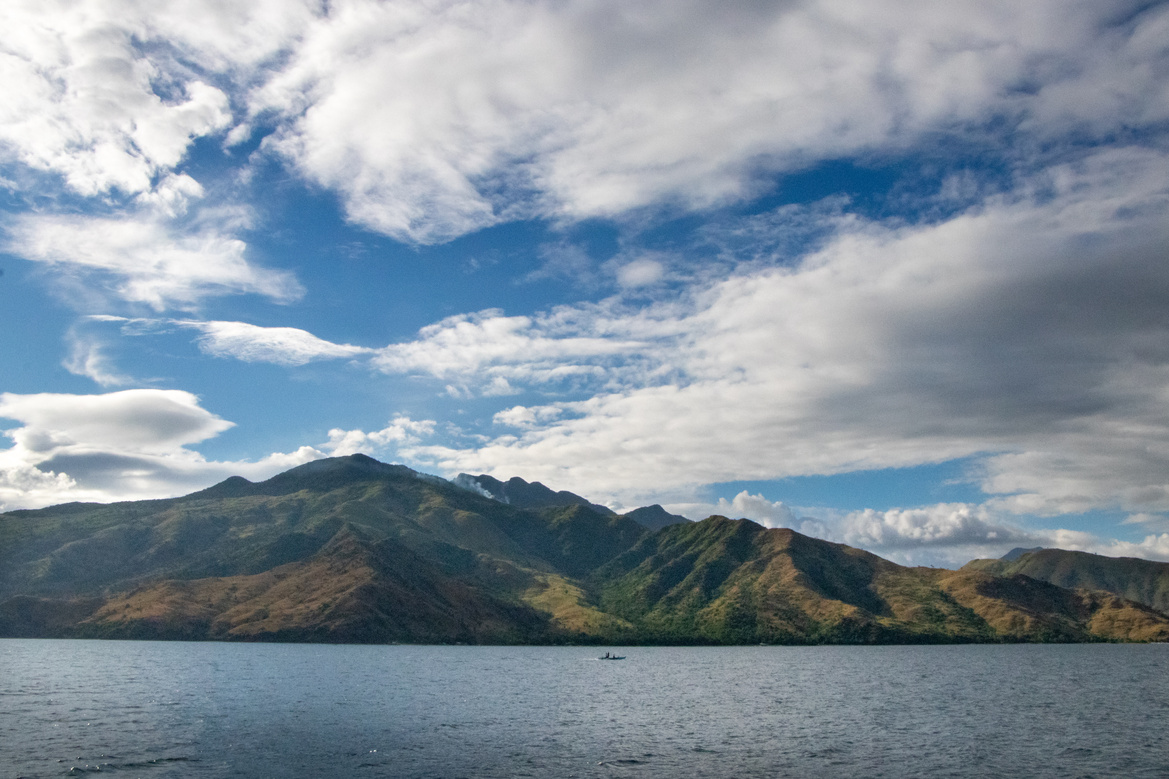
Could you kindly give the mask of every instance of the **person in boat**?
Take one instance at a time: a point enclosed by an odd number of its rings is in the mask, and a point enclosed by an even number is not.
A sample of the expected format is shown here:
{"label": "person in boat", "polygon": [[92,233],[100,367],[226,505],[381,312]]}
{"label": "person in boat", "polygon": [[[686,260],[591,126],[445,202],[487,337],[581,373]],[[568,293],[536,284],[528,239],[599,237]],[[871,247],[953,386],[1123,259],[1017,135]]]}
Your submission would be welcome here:
{"label": "person in boat", "polygon": [[605,654],[605,658],[608,659],[610,658],[610,652],[607,651]]}

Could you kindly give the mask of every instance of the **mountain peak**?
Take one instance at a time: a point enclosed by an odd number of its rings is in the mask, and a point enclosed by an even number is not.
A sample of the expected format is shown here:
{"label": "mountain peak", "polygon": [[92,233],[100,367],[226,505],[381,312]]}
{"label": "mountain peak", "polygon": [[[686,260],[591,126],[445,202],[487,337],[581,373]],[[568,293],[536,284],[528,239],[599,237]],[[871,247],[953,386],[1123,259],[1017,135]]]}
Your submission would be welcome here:
{"label": "mountain peak", "polygon": [[253,494],[256,484],[239,475],[229,477],[223,481],[205,489],[186,496],[188,498],[211,499],[239,497]]}
{"label": "mountain peak", "polygon": [[580,496],[567,491],[554,491],[539,482],[530,482],[518,477],[513,477],[504,482],[485,474],[474,476],[461,472],[452,482],[465,489],[482,494],[499,502],[523,509],[578,505],[586,506],[606,516],[615,516],[615,512],[601,504],[595,504]]}
{"label": "mountain peak", "polygon": [[403,465],[383,463],[362,453],[353,455],[319,459],[302,464],[260,483],[254,484],[254,494],[270,495],[285,494],[303,490],[326,491],[345,486],[352,483],[374,479],[412,479],[446,484],[445,480],[415,471]]}
{"label": "mountain peak", "polygon": [[628,512],[624,515],[651,530],[656,531],[668,526],[676,524],[687,523],[691,521],[685,517],[667,512],[660,504],[655,504],[643,507]]}

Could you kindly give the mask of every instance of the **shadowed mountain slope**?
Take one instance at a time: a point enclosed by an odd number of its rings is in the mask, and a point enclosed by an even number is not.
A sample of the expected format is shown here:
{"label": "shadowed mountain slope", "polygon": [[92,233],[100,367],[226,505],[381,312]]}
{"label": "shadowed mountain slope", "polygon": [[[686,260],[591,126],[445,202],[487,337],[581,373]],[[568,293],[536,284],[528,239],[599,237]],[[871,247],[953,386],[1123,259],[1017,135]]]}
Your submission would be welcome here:
{"label": "shadowed mountain slope", "polygon": [[653,505],[640,508],[627,512],[624,516],[653,531],[659,530],[670,525],[691,522],[686,517],[667,512],[660,504]]}
{"label": "shadowed mountain slope", "polygon": [[1134,558],[1115,558],[1082,552],[1053,549],[1024,550],[1013,559],[975,560],[964,566],[963,570],[977,570],[1004,576],[1021,574],[1066,588],[1079,588],[1108,592],[1144,604],[1160,611],[1169,613],[1169,564]]}
{"label": "shadowed mountain slope", "polygon": [[388,539],[374,540],[346,525],[318,552],[304,561],[289,563],[259,574],[189,580],[168,580],[146,585],[110,599],[77,625],[78,635],[104,638],[197,639],[223,639],[381,643],[400,641],[435,643],[511,643],[545,639],[547,618],[528,606],[504,602],[449,576],[399,543]]}

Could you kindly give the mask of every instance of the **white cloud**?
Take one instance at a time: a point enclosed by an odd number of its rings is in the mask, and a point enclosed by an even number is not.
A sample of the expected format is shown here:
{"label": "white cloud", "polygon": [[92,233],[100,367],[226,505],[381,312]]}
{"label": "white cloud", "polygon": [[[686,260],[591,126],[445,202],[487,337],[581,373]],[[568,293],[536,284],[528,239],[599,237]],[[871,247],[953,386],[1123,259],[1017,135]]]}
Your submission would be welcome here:
{"label": "white cloud", "polygon": [[869,549],[910,549],[933,546],[994,547],[1026,545],[1035,541],[1035,536],[1018,528],[1008,526],[994,519],[986,507],[962,503],[880,511],[870,509],[848,513],[840,524],[838,532],[845,543]]}
{"label": "white cloud", "polygon": [[20,161],[34,168],[59,173],[74,192],[89,196],[115,189],[131,194],[150,191],[154,175],[177,164],[193,138],[219,129],[230,121],[227,95],[202,81],[190,78],[179,85],[177,99],[165,102],[155,91],[151,80],[161,76],[153,62],[135,52],[133,29],[121,26],[105,14],[89,15],[84,8],[46,10],[41,3],[6,2],[0,20],[5,48],[0,59],[0,76],[6,85],[6,97],[0,118],[0,142],[15,151]]}
{"label": "white cloud", "polygon": [[189,202],[203,197],[204,189],[196,180],[185,174],[167,176],[149,192],[143,193],[135,200],[162,216],[174,218],[184,214],[188,211]]}
{"label": "white cloud", "polygon": [[917,465],[983,455],[983,489],[1001,497],[995,508],[1020,513],[1078,512],[1094,508],[1169,511],[1169,426],[1162,415],[1169,381],[1169,357],[1161,347],[1169,331],[1165,254],[1169,249],[1169,156],[1144,148],[1102,150],[1021,181],[1019,189],[942,222],[914,226],[838,219],[835,236],[797,265],[736,273],[681,300],[633,313],[582,306],[573,317],[560,310],[554,325],[539,318],[447,320],[418,342],[395,347],[399,355],[435,355],[453,374],[486,376],[503,364],[514,374],[545,368],[540,355],[571,360],[573,340],[585,336],[589,354],[605,354],[602,336],[622,344],[604,370],[615,388],[582,401],[549,404],[558,415],[527,425],[518,437],[506,436],[474,448],[433,447],[425,451],[434,466],[446,472],[516,473],[624,504],[701,484]]}
{"label": "white cloud", "polygon": [[993,504],[980,505],[957,503],[878,511],[872,509],[847,513],[836,518],[805,520],[802,529],[831,540],[867,549],[902,564],[939,564],[956,567],[974,558],[995,558],[1016,547],[1041,547],[1074,550],[1114,557],[1127,556],[1169,561],[1169,534],[1149,535],[1139,543],[1106,538],[1087,532],[1062,529],[1025,529],[994,508]]}
{"label": "white cloud", "polygon": [[711,513],[736,518],[749,518],[767,527],[797,527],[798,521],[791,508],[780,501],[772,502],[760,495],[753,495],[744,489],[730,501],[721,497]]}
{"label": "white cloud", "polygon": [[1169,517],[1161,514],[1138,513],[1129,516],[1121,523],[1127,525],[1141,525],[1149,530],[1165,532],[1169,532]]}
{"label": "white cloud", "polygon": [[663,278],[665,270],[662,264],[655,260],[647,258],[641,258],[632,261],[620,267],[617,271],[617,281],[623,288],[637,288],[657,283]]}
{"label": "white cloud", "polygon": [[107,344],[96,335],[84,332],[80,326],[76,325],[66,333],[66,341],[70,351],[62,364],[70,373],[91,379],[102,387],[124,386],[133,382],[131,377],[118,372],[107,353]]}
{"label": "white cloud", "polygon": [[[0,109],[0,154],[31,169],[59,175],[69,189],[86,196],[122,194],[176,215],[201,186],[177,170],[195,139],[222,134],[229,148],[275,120],[278,130],[266,143],[311,180],[340,192],[352,220],[410,242],[439,242],[502,221],[541,215],[564,219],[619,215],[664,202],[699,209],[757,194],[770,174],[828,159],[900,148],[935,137],[987,134],[995,123],[1042,143],[1074,133],[1095,138],[1156,126],[1169,115],[1165,37],[1169,11],[1155,6],[1136,14],[1127,3],[958,1],[941,10],[914,0],[715,5],[694,1],[629,5],[607,0],[565,4],[493,0],[473,4],[411,0],[389,4],[346,0],[322,6],[310,0],[226,4],[212,0],[184,0],[162,6],[140,0],[12,1],[0,7],[0,71],[7,97]],[[247,105],[247,117],[233,117],[233,103]]]}
{"label": "white cloud", "polygon": [[[721,497],[716,504],[689,504],[684,506],[688,516],[696,518],[710,514],[751,519],[767,527],[786,527],[811,536],[864,549],[903,564],[929,564],[957,567],[977,557],[997,557],[1014,547],[1054,545],[1051,533],[1026,531],[984,505],[961,503],[946,503],[908,508],[895,508],[881,511],[870,509],[847,512],[817,510],[802,514],[781,502],[773,502],[743,490],[730,501]],[[1089,545],[1101,546],[1100,540],[1087,534],[1075,538],[1065,537],[1077,550]]]}
{"label": "white cloud", "polygon": [[322,452],[307,446],[291,453],[276,453],[254,462],[211,462],[188,447],[218,435],[234,425],[200,407],[195,395],[177,390],[136,389],[97,395],[37,394],[32,395],[0,394],[0,417],[19,421],[21,426],[3,432],[14,444],[0,452],[0,511],[78,500],[101,501],[167,497],[186,493],[236,474],[254,479],[265,478],[293,466],[323,456]]}
{"label": "white cloud", "polygon": [[729,501],[722,497],[715,503],[683,503],[666,506],[670,510],[698,520],[714,514],[735,518],[746,518],[768,527],[791,528],[806,535],[867,550],[904,565],[931,565],[954,568],[976,558],[996,558],[1017,547],[1039,547],[1068,549],[1115,557],[1126,556],[1169,561],[1169,533],[1147,535],[1141,542],[1130,542],[1067,529],[1027,529],[992,504],[948,503],[880,510],[868,509],[844,512],[820,509],[801,511],[743,490]]}
{"label": "white cloud", "polygon": [[496,413],[493,417],[494,424],[511,427],[528,428],[533,427],[539,423],[552,421],[561,415],[561,409],[553,406],[544,406],[531,408],[523,406],[515,406]]}
{"label": "white cloud", "polygon": [[352,220],[397,238],[424,243],[443,241],[510,218],[539,215],[571,219],[617,215],[667,201],[698,209],[756,194],[768,172],[797,169],[819,160],[905,147],[937,135],[982,135],[996,120],[1042,142],[1074,132],[1102,138],[1119,130],[1154,126],[1168,116],[1166,9],[1155,7],[1133,16],[1127,4],[1041,0],[1025,3],[971,0],[935,6],[913,0],[763,4],[688,2],[625,4],[609,0],[564,4],[492,0],[475,4],[413,1],[380,5],[352,0],[332,4],[328,17],[311,26],[281,72],[255,94],[252,111],[277,110],[289,120],[271,146],[316,182],[341,192]]}
{"label": "white cloud", "polygon": [[482,389],[481,394],[485,397],[498,397],[518,394],[519,390],[512,386],[506,377],[499,375],[493,377],[488,385]]}
{"label": "white cloud", "polygon": [[219,434],[234,425],[200,408],[196,396],[183,391],[137,389],[98,395],[37,394],[31,395],[0,394],[0,415],[23,422],[24,427],[8,434],[24,451],[39,452],[52,451],[61,447],[97,448],[106,445],[147,453],[158,453],[201,441]]}
{"label": "white cloud", "polygon": [[[513,383],[544,384],[576,380],[603,379],[620,357],[644,350],[645,343],[623,323],[624,334],[607,333],[595,313],[557,312],[535,319],[523,316],[505,316],[497,311],[485,311],[475,314],[454,316],[422,329],[417,340],[387,346],[371,361],[375,368],[384,372],[428,375],[441,380],[459,380],[451,385],[453,397],[463,395],[471,384],[476,385],[478,394],[490,396],[514,394]],[[589,333],[580,333],[581,319],[589,319]]]}
{"label": "white cloud", "polygon": [[333,456],[342,456],[358,453],[374,455],[383,454],[391,448],[409,447],[432,435],[436,424],[433,420],[414,420],[408,417],[400,415],[394,418],[384,429],[367,433],[361,430],[345,430],[338,428],[329,431],[329,442],[322,447]]}
{"label": "white cloud", "polygon": [[66,474],[41,471],[34,466],[18,462],[12,462],[0,451],[0,511],[7,511],[21,508],[33,508],[74,500],[78,497],[88,497],[88,494],[78,495],[76,482]]}
{"label": "white cloud", "polygon": [[138,0],[11,0],[0,5],[0,80],[5,84],[5,99],[0,106],[0,152],[34,169],[59,174],[69,189],[87,197],[116,191],[166,203],[168,210],[182,210],[181,200],[194,189],[189,178],[170,176],[196,138],[223,131],[233,121],[227,93],[210,82],[239,75],[249,79],[251,71],[289,44],[310,20],[315,3],[272,1],[232,5],[210,0],[186,0],[162,5]]}
{"label": "white cloud", "polygon": [[213,356],[233,358],[248,362],[267,362],[285,366],[299,366],[315,360],[357,357],[375,350],[346,344],[337,344],[319,338],[304,330],[288,327],[263,327],[242,322],[173,320],[173,324],[202,332],[197,341],[201,350]]}
{"label": "white cloud", "polygon": [[[121,333],[126,336],[144,336],[168,332],[178,328],[197,331],[196,343],[202,352],[211,356],[236,359],[246,362],[264,362],[289,367],[299,366],[314,361],[368,356],[376,353],[375,349],[326,341],[302,329],[289,327],[266,327],[235,321],[141,318],[132,318],[109,315],[89,315],[81,321],[88,323],[111,323],[120,325]],[[105,386],[130,383],[130,379],[115,372],[104,352],[104,341],[94,334],[81,335],[81,328],[79,324],[70,330],[71,353],[65,367],[77,374],[86,376]]]}
{"label": "white cloud", "polygon": [[159,311],[174,307],[191,308],[208,296],[238,293],[260,294],[285,303],[303,296],[303,288],[289,272],[255,267],[246,260],[246,243],[209,226],[188,233],[166,222],[140,217],[102,217],[29,214],[16,217],[8,228],[4,249],[26,259],[46,265],[64,279],[85,278],[87,283],[69,287],[80,305],[98,305],[90,298],[103,294],[87,281],[94,279],[104,283],[105,293],[127,302],[145,304]]}

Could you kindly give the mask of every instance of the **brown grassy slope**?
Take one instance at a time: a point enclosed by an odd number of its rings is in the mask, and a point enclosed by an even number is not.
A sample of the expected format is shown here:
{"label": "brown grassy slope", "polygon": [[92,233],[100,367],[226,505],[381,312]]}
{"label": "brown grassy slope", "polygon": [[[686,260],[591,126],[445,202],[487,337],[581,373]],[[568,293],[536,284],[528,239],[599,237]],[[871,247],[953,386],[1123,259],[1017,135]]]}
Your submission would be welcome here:
{"label": "brown grassy slope", "polygon": [[345,527],[322,551],[308,560],[288,564],[260,574],[184,581],[162,581],[113,598],[80,625],[80,634],[107,637],[352,642],[435,642],[500,643],[539,640],[545,635],[546,619],[528,607],[504,603],[438,572],[433,566],[403,546],[389,540],[371,541]]}
{"label": "brown grassy slope", "polygon": [[964,566],[964,570],[978,570],[1005,576],[1021,574],[1069,589],[1078,588],[1108,592],[1146,605],[1165,613],[1169,613],[1169,563],[1132,558],[1115,558],[1082,552],[1053,549],[1042,549],[1023,554],[1017,560],[975,560]]}
{"label": "brown grassy slope", "polygon": [[938,571],[936,582],[958,602],[972,609],[1001,637],[1014,640],[1079,641],[1169,641],[1169,617],[1143,605],[1108,594],[1081,590],[1070,590],[1020,575],[1001,577],[978,571]]}

